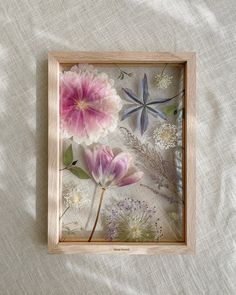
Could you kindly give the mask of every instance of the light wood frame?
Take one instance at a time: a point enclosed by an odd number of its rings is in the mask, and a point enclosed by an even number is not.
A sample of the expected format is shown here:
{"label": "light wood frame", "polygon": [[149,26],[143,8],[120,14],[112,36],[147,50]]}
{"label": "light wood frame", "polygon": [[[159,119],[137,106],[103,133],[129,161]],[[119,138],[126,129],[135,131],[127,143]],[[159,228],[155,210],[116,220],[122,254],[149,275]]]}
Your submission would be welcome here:
{"label": "light wood frame", "polygon": [[[196,241],[195,232],[195,205],[196,201],[195,182],[195,121],[196,79],[196,56],[194,52],[180,53],[158,52],[49,52],[48,57],[48,159],[48,249],[49,253],[117,253],[140,254],[162,254],[166,253],[181,254],[187,253],[194,254]],[[59,189],[60,183],[59,166],[60,162],[59,155],[60,147],[59,124],[59,74],[61,65],[66,66],[72,65],[77,63],[108,64],[126,64],[148,65],[165,63],[178,64],[184,65],[185,87],[184,129],[183,130],[184,145],[185,147],[183,165],[184,173],[183,177],[185,205],[185,242],[179,242],[137,243],[105,242],[61,242],[59,239],[59,206],[60,202],[59,197]]]}

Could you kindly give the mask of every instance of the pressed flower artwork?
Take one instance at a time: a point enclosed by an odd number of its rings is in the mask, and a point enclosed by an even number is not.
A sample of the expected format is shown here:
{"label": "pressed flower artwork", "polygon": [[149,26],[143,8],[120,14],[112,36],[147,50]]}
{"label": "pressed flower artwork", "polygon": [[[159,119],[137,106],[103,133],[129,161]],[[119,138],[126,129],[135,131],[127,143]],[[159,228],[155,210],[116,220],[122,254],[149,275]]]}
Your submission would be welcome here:
{"label": "pressed flower artwork", "polygon": [[61,197],[60,206],[60,241],[101,242],[136,242],[159,243],[167,241],[183,241],[183,232],[184,200],[183,196],[182,167],[183,136],[182,132],[183,116],[183,102],[185,90],[183,80],[183,67],[170,64],[145,65],[141,66],[120,64],[108,65],[77,64],[63,67],[60,74],[60,133],[61,143],[60,147],[61,163],[59,170],[60,176]]}

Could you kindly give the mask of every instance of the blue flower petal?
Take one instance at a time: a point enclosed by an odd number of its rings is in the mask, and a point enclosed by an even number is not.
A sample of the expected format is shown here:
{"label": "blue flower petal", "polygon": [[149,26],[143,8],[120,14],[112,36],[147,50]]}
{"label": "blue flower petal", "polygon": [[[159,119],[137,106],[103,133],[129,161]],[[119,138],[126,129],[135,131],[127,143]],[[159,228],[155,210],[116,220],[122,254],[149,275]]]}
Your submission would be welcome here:
{"label": "blue flower petal", "polygon": [[134,101],[139,104],[143,104],[142,103],[138,97],[132,92],[133,91],[127,88],[122,88],[122,90],[126,93],[128,100],[133,102]]}
{"label": "blue flower petal", "polygon": [[141,106],[131,106],[129,107],[123,111],[122,118],[121,116],[121,121],[125,120],[126,119],[131,115],[143,107]]}
{"label": "blue flower petal", "polygon": [[138,120],[138,126],[140,130],[142,136],[144,133],[147,129],[149,121],[148,119],[148,115],[146,107],[144,107],[140,113]]}
{"label": "blue flower petal", "polygon": [[143,101],[145,105],[147,101],[149,96],[148,87],[147,75],[145,74],[144,73],[144,77],[142,81],[143,95]]}
{"label": "blue flower petal", "polygon": [[169,99],[157,100],[153,100],[146,105],[152,105],[156,104],[163,103],[167,102],[173,99],[174,98],[167,98]]}
{"label": "blue flower petal", "polygon": [[184,93],[184,90],[181,91],[181,92],[174,96],[170,98],[164,99],[153,100],[146,104],[148,105],[152,105],[156,104],[163,103],[167,102],[175,98]]}
{"label": "blue flower petal", "polygon": [[147,109],[150,113],[151,114],[155,117],[160,117],[165,120],[167,120],[167,118],[164,113],[158,110],[152,108],[148,106]]}

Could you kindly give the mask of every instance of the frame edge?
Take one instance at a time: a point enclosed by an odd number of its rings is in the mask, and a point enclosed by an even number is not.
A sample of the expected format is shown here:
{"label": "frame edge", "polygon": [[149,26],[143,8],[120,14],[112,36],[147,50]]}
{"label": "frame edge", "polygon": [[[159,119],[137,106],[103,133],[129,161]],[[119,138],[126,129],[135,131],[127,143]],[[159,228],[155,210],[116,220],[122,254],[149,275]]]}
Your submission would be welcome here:
{"label": "frame edge", "polygon": [[[196,52],[190,52],[175,53],[165,52],[62,52],[52,51],[48,53],[48,152],[48,252],[53,254],[60,253],[70,254],[75,253],[97,253],[104,254],[111,253],[144,254],[152,255],[165,254],[195,254],[196,248],[195,217],[196,195],[195,182],[196,178],[195,149],[195,109],[196,87],[196,74],[195,70],[196,64]],[[187,195],[186,210],[186,237],[185,244],[174,243],[171,245],[165,245],[161,244],[155,245],[144,245],[140,244],[131,246],[131,251],[123,250],[114,251],[114,245],[98,245],[94,243],[87,245],[78,244],[73,242],[59,242],[59,202],[59,126],[59,102],[58,98],[59,92],[59,73],[60,63],[68,62],[73,63],[78,63],[78,59],[83,62],[88,61],[94,63],[105,62],[110,63],[120,61],[121,63],[130,62],[144,62],[151,63],[159,59],[163,62],[173,62],[186,63],[186,75],[187,79],[186,84],[186,89],[187,105],[186,109],[187,118],[186,123],[187,127],[186,162]],[[189,132],[191,136],[191,142],[189,138]],[[191,176],[187,175],[191,170]],[[126,247],[129,245],[123,244],[122,246]],[[191,114],[187,112],[190,108]],[[136,248],[140,249],[138,252]]]}
{"label": "frame edge", "polygon": [[50,53],[48,55],[48,247],[49,251],[55,248],[58,242],[59,238],[59,226],[58,222],[59,212],[59,176],[58,172],[59,168],[59,107],[58,93],[59,95],[59,81],[58,77],[59,73],[59,63],[55,57]]}
{"label": "frame edge", "polygon": [[186,213],[185,215],[186,219],[185,223],[186,229],[186,243],[189,253],[194,254],[196,253],[196,53],[192,52],[189,56],[186,63],[186,74],[187,78],[186,85],[186,95],[187,99],[186,104],[186,124],[185,129],[186,135],[186,153],[185,157],[186,161],[186,192],[187,197],[186,200]]}

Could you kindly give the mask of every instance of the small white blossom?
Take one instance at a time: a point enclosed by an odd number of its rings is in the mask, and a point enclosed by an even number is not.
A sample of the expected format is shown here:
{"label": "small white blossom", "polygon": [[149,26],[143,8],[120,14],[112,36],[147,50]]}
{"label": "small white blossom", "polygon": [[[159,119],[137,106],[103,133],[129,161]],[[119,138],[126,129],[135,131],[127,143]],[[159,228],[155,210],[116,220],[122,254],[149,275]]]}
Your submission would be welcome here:
{"label": "small white blossom", "polygon": [[89,202],[89,200],[87,192],[83,190],[79,187],[73,182],[70,182],[63,185],[62,195],[64,200],[64,203],[66,207],[70,207],[76,209],[80,209],[84,207],[86,207]]}
{"label": "small white blossom", "polygon": [[162,73],[160,74],[154,74],[153,81],[154,85],[160,88],[161,89],[165,89],[169,87],[169,86],[172,82],[173,76],[167,75],[169,74]]}
{"label": "small white blossom", "polygon": [[177,128],[176,126],[171,124],[165,123],[166,124],[162,124],[161,127],[154,130],[153,134],[153,138],[155,142],[156,145],[163,149],[167,149],[175,147],[177,143]]}

